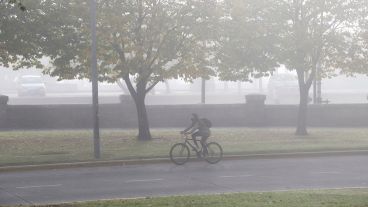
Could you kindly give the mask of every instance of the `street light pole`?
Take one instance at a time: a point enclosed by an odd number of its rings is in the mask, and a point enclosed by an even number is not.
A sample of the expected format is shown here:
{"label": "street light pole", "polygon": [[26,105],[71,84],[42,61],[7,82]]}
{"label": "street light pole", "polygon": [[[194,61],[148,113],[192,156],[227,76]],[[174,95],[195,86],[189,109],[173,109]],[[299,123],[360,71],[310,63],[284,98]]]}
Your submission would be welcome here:
{"label": "street light pole", "polygon": [[313,103],[316,104],[321,104],[322,102],[321,85],[321,67],[320,63],[317,63],[316,70],[316,71],[314,75],[313,88]]}
{"label": "street light pole", "polygon": [[96,0],[91,0],[91,39],[92,43],[91,50],[91,72],[92,86],[93,118],[93,124],[94,130],[93,128],[94,140],[94,157],[97,159],[101,158],[100,157],[100,140],[99,127],[99,123],[98,96],[98,76],[97,65],[96,32],[96,21],[97,23],[96,13],[97,7]]}
{"label": "street light pole", "polygon": [[206,103],[206,97],[205,99],[206,95],[206,81],[203,77],[201,80],[201,103],[204,104]]}

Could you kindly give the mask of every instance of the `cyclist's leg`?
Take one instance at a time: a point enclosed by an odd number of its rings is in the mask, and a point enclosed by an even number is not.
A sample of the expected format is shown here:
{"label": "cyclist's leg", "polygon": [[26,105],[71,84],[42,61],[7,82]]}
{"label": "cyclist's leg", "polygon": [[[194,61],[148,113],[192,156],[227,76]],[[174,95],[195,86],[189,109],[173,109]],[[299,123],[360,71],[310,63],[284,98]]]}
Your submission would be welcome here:
{"label": "cyclist's leg", "polygon": [[196,132],[191,135],[194,143],[195,143],[196,147],[198,148],[199,147],[197,141],[197,137],[200,137],[201,136],[198,131]]}
{"label": "cyclist's leg", "polygon": [[195,143],[196,147],[195,151],[197,155],[198,158],[201,158],[202,157],[202,153],[200,149],[199,148],[198,142],[197,141],[197,137],[201,137],[201,135],[198,131],[192,134],[193,142]]}
{"label": "cyclist's leg", "polygon": [[208,143],[206,143],[209,136],[208,135],[204,135],[200,138],[202,139],[200,140],[204,155],[205,154],[207,154],[208,153],[206,145]]}

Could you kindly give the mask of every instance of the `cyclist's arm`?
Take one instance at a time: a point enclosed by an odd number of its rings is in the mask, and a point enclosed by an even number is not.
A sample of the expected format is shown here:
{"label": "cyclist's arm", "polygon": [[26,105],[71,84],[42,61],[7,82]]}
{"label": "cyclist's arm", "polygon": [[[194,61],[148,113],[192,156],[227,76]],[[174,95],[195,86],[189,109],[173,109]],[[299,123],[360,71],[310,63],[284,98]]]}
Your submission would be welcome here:
{"label": "cyclist's arm", "polygon": [[[182,133],[186,133],[194,127],[194,123],[190,123],[192,124],[184,130],[183,129]],[[191,132],[190,131],[190,133],[191,133]]]}
{"label": "cyclist's arm", "polygon": [[197,121],[196,123],[193,124],[189,133],[191,133],[191,134],[195,132],[195,131],[199,129],[199,125]]}

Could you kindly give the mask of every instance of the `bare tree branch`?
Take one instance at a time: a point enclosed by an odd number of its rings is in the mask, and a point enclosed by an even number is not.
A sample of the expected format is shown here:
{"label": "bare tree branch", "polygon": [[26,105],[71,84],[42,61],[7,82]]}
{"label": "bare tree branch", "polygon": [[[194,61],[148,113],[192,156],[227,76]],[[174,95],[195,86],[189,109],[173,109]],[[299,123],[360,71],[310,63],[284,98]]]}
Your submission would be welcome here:
{"label": "bare tree branch", "polygon": [[129,77],[129,74],[125,74],[123,78],[133,98],[136,99],[137,97],[137,92],[132,84],[132,83]]}
{"label": "bare tree branch", "polygon": [[146,89],[146,93],[147,93],[153,89],[160,81],[154,81],[156,82],[152,83],[152,85],[151,85]]}

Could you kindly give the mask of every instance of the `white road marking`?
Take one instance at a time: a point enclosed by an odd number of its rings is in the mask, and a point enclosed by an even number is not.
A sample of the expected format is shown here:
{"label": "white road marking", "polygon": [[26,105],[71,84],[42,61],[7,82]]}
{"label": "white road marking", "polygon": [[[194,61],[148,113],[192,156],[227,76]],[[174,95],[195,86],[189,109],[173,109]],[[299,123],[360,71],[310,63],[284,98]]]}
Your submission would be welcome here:
{"label": "white road marking", "polygon": [[340,172],[332,171],[330,172],[312,172],[312,174],[342,174]]}
{"label": "white road marking", "polygon": [[157,179],[149,179],[135,180],[128,180],[124,182],[126,183],[141,182],[152,182],[161,181],[164,179],[159,178]]}
{"label": "white road marking", "polygon": [[18,189],[22,189],[37,188],[52,187],[59,187],[63,185],[61,184],[58,184],[54,185],[45,185],[33,186],[29,186],[15,187]]}
{"label": "white road marking", "polygon": [[220,178],[237,178],[246,177],[250,177],[254,175],[230,175],[228,176],[220,176]]}

